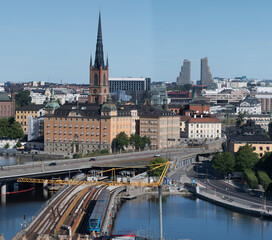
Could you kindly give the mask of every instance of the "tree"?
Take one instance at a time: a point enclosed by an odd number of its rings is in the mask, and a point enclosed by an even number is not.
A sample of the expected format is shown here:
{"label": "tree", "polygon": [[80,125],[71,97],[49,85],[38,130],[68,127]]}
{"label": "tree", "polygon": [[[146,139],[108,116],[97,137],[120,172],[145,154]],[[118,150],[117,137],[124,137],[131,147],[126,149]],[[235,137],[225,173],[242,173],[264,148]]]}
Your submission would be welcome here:
{"label": "tree", "polygon": [[253,152],[255,151],[254,150],[250,145],[246,144],[245,146],[240,147],[237,153],[235,158],[236,160],[236,166],[237,170],[242,171],[243,171],[246,169],[253,169],[254,166],[258,163],[259,159],[258,154]]}
{"label": "tree", "polygon": [[212,160],[212,167],[216,170],[221,173],[229,173],[234,171],[235,169],[235,159],[234,155],[229,152],[224,152],[222,153],[217,153],[215,157]]}
{"label": "tree", "polygon": [[8,142],[4,147],[6,149],[8,149],[10,146]]}
{"label": "tree", "polygon": [[15,104],[16,108],[17,108],[29,105],[31,102],[30,92],[28,91],[22,91],[18,92],[15,96]]}
{"label": "tree", "polygon": [[15,121],[14,117],[9,117],[11,118],[4,118],[0,119],[0,138],[4,138],[13,139],[22,138],[24,137],[24,133],[21,126],[18,122]]}
{"label": "tree", "polygon": [[22,145],[20,141],[19,140],[16,144],[17,149],[18,148],[22,147]]}
{"label": "tree", "polygon": [[135,149],[139,150],[139,149],[143,150],[146,146],[147,145],[148,147],[148,149],[151,143],[151,140],[147,137],[146,136],[142,137],[140,135],[136,134],[132,134],[129,139],[130,144],[135,147]]}
{"label": "tree", "polygon": [[114,144],[116,144],[117,149],[124,150],[124,147],[127,147],[129,143],[129,139],[127,134],[125,132],[121,132],[114,138],[113,143]]}
{"label": "tree", "polygon": [[243,113],[239,112],[238,115],[236,122],[236,125],[241,127],[242,126],[244,125],[244,119],[245,113]]}
{"label": "tree", "polygon": [[[162,172],[164,168],[165,167],[162,167],[156,168],[158,166],[156,165],[152,166],[149,166],[150,171],[150,175],[153,176],[161,176]],[[156,159],[150,161],[150,165],[155,164],[159,164],[166,163],[166,159],[165,161],[162,157],[159,157],[155,158]],[[155,167],[156,169],[154,169]],[[152,170],[153,169],[155,170]]]}

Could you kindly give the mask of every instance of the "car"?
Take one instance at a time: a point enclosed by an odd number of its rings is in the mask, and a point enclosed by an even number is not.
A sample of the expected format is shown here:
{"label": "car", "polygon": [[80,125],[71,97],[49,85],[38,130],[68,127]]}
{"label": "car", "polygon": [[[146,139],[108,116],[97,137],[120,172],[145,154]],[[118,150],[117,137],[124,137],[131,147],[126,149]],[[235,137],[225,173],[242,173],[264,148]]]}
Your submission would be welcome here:
{"label": "car", "polygon": [[160,154],[155,154],[154,157],[160,157]]}
{"label": "car", "polygon": [[56,166],[57,165],[56,162],[52,162],[48,165],[51,166]]}
{"label": "car", "polygon": [[89,161],[96,161],[96,158],[92,157],[92,159],[91,157]]}

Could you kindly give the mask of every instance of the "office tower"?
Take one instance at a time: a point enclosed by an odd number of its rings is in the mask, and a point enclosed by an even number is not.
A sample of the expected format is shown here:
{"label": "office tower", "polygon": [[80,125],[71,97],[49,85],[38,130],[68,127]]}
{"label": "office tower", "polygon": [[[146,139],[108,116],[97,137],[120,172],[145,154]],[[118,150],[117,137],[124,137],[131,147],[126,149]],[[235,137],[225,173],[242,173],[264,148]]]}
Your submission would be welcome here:
{"label": "office tower", "polygon": [[99,16],[98,31],[97,38],[96,51],[94,65],[92,65],[92,58],[91,56],[90,63],[90,83],[88,101],[90,103],[102,104],[106,102],[109,93],[108,72],[108,58],[105,66],[104,59],[103,47],[102,38],[101,15],[99,12]]}
{"label": "office tower", "polygon": [[212,83],[213,83],[213,80],[212,75],[210,71],[210,67],[208,65],[208,58],[206,57],[207,58],[202,58],[201,61],[201,85],[205,85],[207,86]]}
{"label": "office tower", "polygon": [[190,84],[191,82],[191,62],[189,60],[185,59],[183,62],[183,67],[182,65],[179,77],[177,77],[177,85],[181,85]]}

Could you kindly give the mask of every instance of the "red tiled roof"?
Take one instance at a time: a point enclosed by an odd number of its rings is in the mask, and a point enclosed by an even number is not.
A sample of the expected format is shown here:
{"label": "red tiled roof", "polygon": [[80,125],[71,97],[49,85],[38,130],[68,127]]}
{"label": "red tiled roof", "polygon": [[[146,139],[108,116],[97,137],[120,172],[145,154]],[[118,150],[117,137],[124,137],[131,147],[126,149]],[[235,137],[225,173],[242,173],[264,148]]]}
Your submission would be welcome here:
{"label": "red tiled roof", "polygon": [[220,120],[218,118],[214,117],[202,117],[204,118],[199,117],[195,118],[191,117],[189,120],[189,122],[196,123],[220,123]]}
{"label": "red tiled roof", "polygon": [[189,116],[180,116],[180,121],[187,121],[192,117]]}

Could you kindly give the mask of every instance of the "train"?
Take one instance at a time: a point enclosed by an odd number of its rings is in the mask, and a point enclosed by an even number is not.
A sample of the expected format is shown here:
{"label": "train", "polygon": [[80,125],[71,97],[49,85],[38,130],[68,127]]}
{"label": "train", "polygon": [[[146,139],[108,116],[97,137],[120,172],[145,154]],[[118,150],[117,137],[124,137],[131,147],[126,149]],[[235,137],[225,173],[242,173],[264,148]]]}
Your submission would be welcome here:
{"label": "train", "polygon": [[89,219],[89,232],[94,232],[92,231],[99,232],[101,231],[102,224],[104,220],[107,209],[108,204],[110,197],[110,190],[106,189],[103,189],[98,197],[98,198]]}

